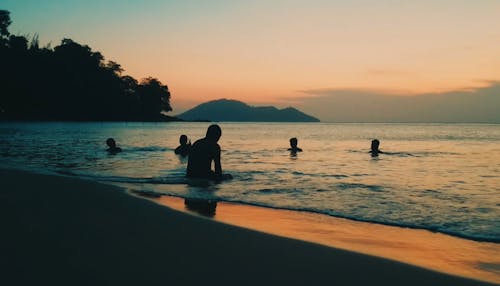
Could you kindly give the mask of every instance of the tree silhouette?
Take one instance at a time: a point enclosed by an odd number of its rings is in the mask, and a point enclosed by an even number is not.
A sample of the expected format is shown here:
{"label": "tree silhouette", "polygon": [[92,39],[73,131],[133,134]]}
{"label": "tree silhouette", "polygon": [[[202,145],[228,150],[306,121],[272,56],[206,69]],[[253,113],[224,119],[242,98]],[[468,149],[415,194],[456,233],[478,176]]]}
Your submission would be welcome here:
{"label": "tree silhouette", "polygon": [[0,37],[4,38],[8,38],[10,34],[8,30],[8,26],[11,24],[10,16],[10,12],[5,10],[0,10]]}
{"label": "tree silhouette", "polygon": [[12,35],[9,37],[9,41],[8,43],[10,48],[14,51],[18,53],[23,53],[27,51],[28,49],[28,41],[25,37],[21,36],[18,36]]}
{"label": "tree silhouette", "polygon": [[113,61],[108,61],[108,63],[106,63],[106,68],[111,71],[112,71],[118,75],[122,75],[121,74],[124,70],[121,66],[121,65]]}
{"label": "tree silhouette", "polygon": [[8,30],[8,26],[11,24],[10,15],[9,11],[4,10],[0,10],[0,49],[2,49],[7,46],[8,42],[8,37],[9,39],[10,34]]}
{"label": "tree silhouette", "polygon": [[0,61],[2,65],[0,72],[0,119],[57,120],[114,120],[155,121],[174,120],[163,113],[173,110],[170,104],[170,94],[168,87],[155,78],[149,77],[139,82],[131,76],[122,76],[124,69],[116,61],[106,61],[102,53],[92,50],[88,45],[82,45],[70,39],[63,39],[60,44],[52,49],[48,46],[43,48],[39,48],[38,35],[34,35],[30,41],[24,36],[11,35],[7,30],[11,22],[8,10],[0,10]]}
{"label": "tree silhouette", "polygon": [[170,103],[170,93],[166,85],[162,85],[160,81],[154,78],[150,77],[143,79],[137,89],[137,93],[138,97],[143,113],[146,117],[149,114],[158,114],[162,112],[167,112],[172,110]]}

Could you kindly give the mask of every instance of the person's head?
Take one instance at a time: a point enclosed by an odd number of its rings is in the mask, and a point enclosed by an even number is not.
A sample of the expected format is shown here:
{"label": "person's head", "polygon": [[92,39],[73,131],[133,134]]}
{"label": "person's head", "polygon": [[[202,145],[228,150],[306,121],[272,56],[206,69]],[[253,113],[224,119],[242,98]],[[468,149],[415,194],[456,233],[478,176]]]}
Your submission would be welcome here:
{"label": "person's head", "polygon": [[106,140],[106,144],[111,148],[115,148],[116,147],[116,143],[114,139],[113,138],[109,138]]}
{"label": "person's head", "polygon": [[374,151],[378,151],[380,143],[381,142],[377,139],[373,139],[375,140],[372,140],[371,145],[371,150]]}
{"label": "person's head", "polygon": [[297,138],[293,137],[294,138],[290,138],[290,145],[292,148],[296,148],[298,144],[298,142]]}
{"label": "person's head", "polygon": [[179,139],[180,144],[182,145],[186,145],[188,140],[188,137],[185,135],[181,135]]}
{"label": "person's head", "polygon": [[213,124],[209,126],[206,133],[206,138],[213,142],[217,142],[220,138],[222,133],[221,129],[217,124]]}

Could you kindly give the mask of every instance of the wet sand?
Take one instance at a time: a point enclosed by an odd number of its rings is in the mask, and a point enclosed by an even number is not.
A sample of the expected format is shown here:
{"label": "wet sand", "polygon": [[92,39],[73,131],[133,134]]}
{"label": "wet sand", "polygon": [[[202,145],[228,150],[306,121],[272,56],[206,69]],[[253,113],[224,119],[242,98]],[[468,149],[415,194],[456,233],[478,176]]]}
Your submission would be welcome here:
{"label": "wet sand", "polygon": [[[299,239],[324,245],[385,258],[423,267],[429,269],[460,276],[500,283],[500,244],[487,242],[479,242],[425,230],[398,227],[350,220],[312,213],[273,209],[218,201],[215,214],[208,216],[215,220],[276,235]],[[163,196],[153,200],[165,206],[189,213],[199,215],[199,213],[186,207],[184,199],[167,196]]]}
{"label": "wet sand", "polygon": [[0,215],[2,230],[0,237],[0,266],[2,270],[1,285],[257,285],[316,285],[320,284],[337,285],[490,285],[478,281],[440,273],[386,259],[254,231],[175,211],[150,201],[134,197],[115,187],[78,179],[1,170]]}

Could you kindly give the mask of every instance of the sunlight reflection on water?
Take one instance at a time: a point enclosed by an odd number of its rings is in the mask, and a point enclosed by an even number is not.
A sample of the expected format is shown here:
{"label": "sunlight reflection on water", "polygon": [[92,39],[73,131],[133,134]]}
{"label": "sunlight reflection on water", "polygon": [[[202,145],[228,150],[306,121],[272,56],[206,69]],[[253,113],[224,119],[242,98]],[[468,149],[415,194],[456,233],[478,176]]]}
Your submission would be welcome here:
{"label": "sunlight reflection on water", "polygon": [[[221,140],[223,169],[234,176],[233,180],[219,184],[197,185],[183,178],[187,159],[176,156],[173,151],[181,134],[186,134],[193,141],[204,136],[208,123],[37,123],[33,124],[1,123],[0,128],[0,146],[1,166],[70,174],[183,197],[205,197],[271,207],[310,211],[362,220],[430,229],[473,238],[500,241],[500,144],[500,125],[416,124],[240,123],[221,123],[223,134]],[[106,154],[104,140],[113,136],[124,151],[116,155]],[[381,139],[381,150],[391,153],[372,158],[368,153],[370,141],[375,138]],[[289,137],[297,137],[303,151],[294,157],[287,151]]]}

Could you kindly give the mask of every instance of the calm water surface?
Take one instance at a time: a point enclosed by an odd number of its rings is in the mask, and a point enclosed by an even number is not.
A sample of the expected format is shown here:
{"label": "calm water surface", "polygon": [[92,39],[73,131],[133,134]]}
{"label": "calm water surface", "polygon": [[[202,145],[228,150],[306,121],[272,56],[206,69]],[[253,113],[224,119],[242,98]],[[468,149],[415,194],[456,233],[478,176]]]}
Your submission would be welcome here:
{"label": "calm water surface", "polygon": [[[187,134],[193,141],[204,136],[208,123],[1,123],[0,127],[0,167],[70,175],[117,184],[131,188],[190,198],[206,198],[294,210],[307,211],[348,218],[379,223],[427,229],[477,240],[500,242],[500,125],[416,124],[238,123],[221,123],[223,134],[220,143],[222,150],[222,167],[225,172],[233,174],[233,180],[217,184],[202,181],[188,180],[184,177],[187,160],[172,153],[181,134]],[[107,154],[104,141],[113,136],[124,151],[116,155]],[[370,142],[375,137],[381,141],[380,149],[390,153],[373,158],[368,154]],[[297,137],[304,152],[292,157],[287,150],[289,137]]]}

